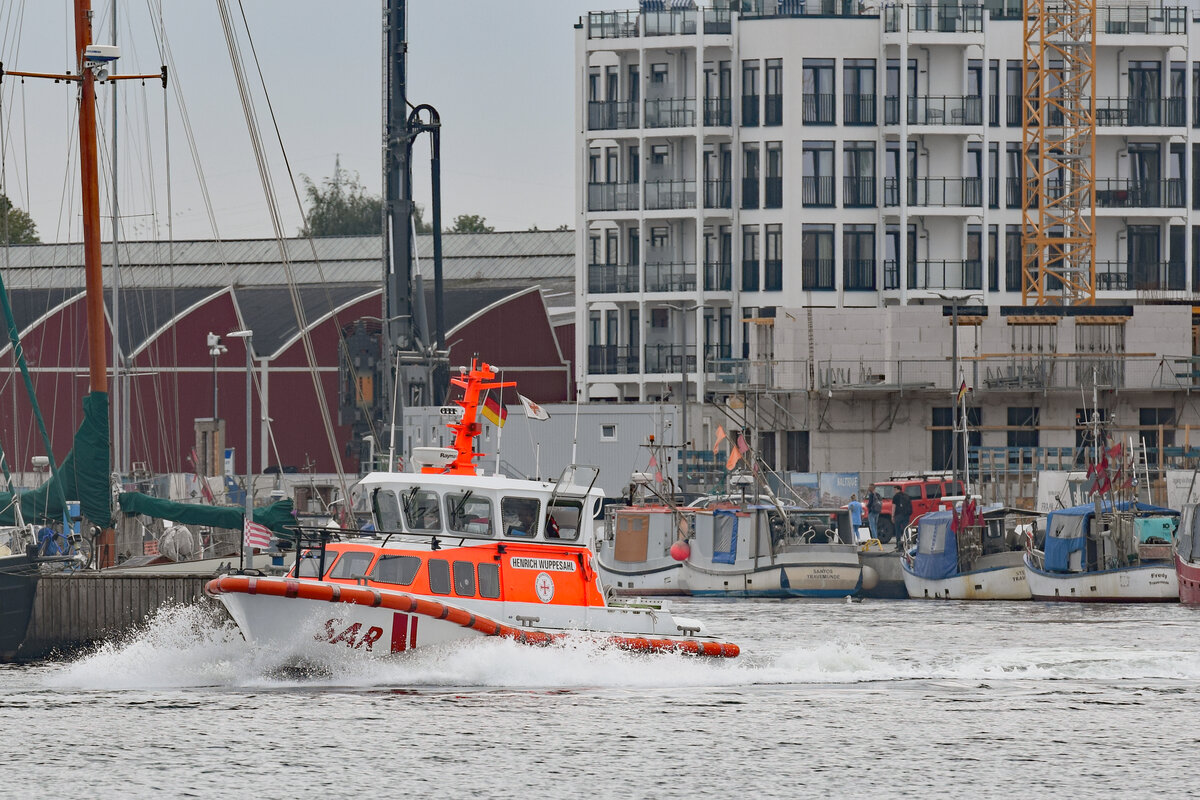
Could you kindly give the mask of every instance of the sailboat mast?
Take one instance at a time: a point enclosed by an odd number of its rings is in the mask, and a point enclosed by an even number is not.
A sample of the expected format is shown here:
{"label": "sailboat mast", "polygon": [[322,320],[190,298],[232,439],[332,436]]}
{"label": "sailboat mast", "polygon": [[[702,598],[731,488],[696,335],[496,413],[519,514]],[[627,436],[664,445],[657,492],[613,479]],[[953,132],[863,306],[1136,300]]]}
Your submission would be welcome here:
{"label": "sailboat mast", "polygon": [[75,0],[75,32],[77,63],[80,81],[79,133],[84,245],[84,255],[90,391],[108,393],[108,361],[105,335],[101,255],[98,172],[98,153],[96,135],[96,111],[95,76],[85,63],[85,50],[92,42],[91,22],[92,13],[90,0]]}

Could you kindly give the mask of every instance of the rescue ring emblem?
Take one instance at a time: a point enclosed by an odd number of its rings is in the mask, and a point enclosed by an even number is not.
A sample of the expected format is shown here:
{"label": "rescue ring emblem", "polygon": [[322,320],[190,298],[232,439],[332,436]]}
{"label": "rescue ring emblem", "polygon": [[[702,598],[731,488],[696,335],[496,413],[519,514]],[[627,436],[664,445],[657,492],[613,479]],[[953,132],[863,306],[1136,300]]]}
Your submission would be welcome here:
{"label": "rescue ring emblem", "polygon": [[535,588],[538,598],[544,603],[549,603],[553,598],[555,591],[554,581],[548,572],[540,572],[535,580]]}

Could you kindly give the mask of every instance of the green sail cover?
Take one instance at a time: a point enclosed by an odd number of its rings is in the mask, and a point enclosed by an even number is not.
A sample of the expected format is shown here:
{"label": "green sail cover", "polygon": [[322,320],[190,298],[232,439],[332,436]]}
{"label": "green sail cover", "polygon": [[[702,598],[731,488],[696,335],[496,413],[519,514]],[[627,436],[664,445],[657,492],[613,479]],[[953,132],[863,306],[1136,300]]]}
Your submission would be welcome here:
{"label": "green sail cover", "polygon": [[[93,524],[108,529],[112,524],[110,489],[109,416],[108,395],[104,392],[91,392],[83,400],[84,420],[74,436],[73,446],[53,476],[36,490],[20,493],[19,500],[25,523],[62,522],[64,512],[62,498],[80,501],[82,515]],[[0,492],[0,525],[16,525],[12,493]]]}
{"label": "green sail cover", "polygon": [[[246,510],[239,506],[212,506],[189,503],[180,503],[133,492],[120,493],[119,506],[125,514],[139,514],[186,524],[193,524],[233,530],[241,530]],[[270,505],[254,509],[253,515],[254,521],[267,527],[276,533],[285,533],[285,526],[296,524],[292,499],[285,499]]]}

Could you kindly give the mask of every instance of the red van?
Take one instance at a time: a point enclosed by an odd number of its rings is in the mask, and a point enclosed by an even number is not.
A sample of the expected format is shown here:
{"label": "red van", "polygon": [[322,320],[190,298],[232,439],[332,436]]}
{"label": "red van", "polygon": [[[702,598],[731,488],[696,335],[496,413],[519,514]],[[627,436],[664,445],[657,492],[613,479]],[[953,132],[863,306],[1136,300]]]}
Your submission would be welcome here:
{"label": "red van", "polygon": [[912,512],[910,523],[915,523],[923,514],[938,509],[939,499],[946,495],[962,495],[965,491],[963,481],[934,476],[893,479],[874,483],[875,489],[882,499],[882,509],[879,522],[878,538],[882,541],[890,541],[893,535],[892,514],[893,508],[892,497],[898,490],[904,492],[912,501]]}

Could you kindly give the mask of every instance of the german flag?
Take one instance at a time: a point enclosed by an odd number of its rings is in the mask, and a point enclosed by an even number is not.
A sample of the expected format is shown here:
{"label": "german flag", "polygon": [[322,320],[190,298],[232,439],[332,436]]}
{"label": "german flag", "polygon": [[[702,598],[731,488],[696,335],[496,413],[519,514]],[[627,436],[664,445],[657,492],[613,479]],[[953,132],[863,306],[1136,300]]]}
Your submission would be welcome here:
{"label": "german flag", "polygon": [[481,410],[484,417],[498,427],[502,428],[505,424],[507,416],[507,409],[499,403],[496,398],[488,397],[485,401]]}

